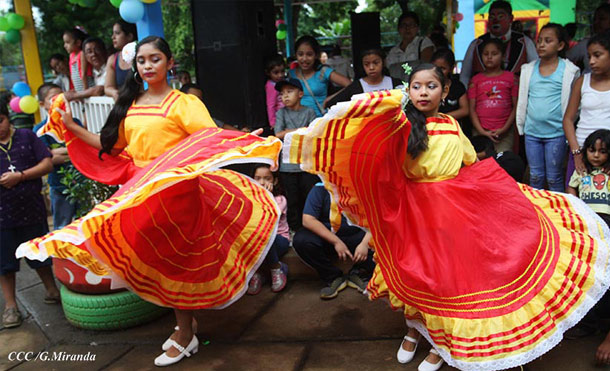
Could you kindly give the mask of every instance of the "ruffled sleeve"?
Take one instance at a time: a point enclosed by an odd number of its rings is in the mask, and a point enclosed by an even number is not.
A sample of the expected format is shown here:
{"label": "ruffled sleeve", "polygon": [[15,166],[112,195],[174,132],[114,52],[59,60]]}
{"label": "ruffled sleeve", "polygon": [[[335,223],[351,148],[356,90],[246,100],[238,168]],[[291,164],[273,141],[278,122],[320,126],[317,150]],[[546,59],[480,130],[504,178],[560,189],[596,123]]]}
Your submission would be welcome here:
{"label": "ruffled sleeve", "polygon": [[196,132],[203,128],[217,128],[206,107],[199,98],[193,95],[185,94],[181,94],[177,101],[172,105],[167,117],[178,124],[188,135]]}

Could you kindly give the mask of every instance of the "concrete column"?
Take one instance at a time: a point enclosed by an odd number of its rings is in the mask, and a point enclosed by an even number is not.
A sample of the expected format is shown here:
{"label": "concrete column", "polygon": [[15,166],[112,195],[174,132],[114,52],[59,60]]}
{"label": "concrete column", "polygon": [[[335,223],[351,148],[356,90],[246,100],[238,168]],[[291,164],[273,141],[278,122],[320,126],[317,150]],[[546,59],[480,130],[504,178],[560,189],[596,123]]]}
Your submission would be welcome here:
{"label": "concrete column", "polygon": [[293,29],[294,31],[293,25],[292,0],[284,0],[284,18],[286,26],[286,49],[287,57],[294,55],[294,34]]}
{"label": "concrete column", "polygon": [[[30,87],[33,96],[36,96],[37,89],[42,85],[44,81],[42,69],[35,31],[34,23],[32,15],[30,0],[14,0],[15,13],[20,15],[24,18],[25,22],[24,28],[20,30],[21,36],[21,46],[26,72],[26,78],[27,82]],[[41,121],[39,110],[35,114],[36,122]]]}
{"label": "concrete column", "polygon": [[159,0],[154,3],[150,4],[143,4],[145,8],[145,12],[143,17],[140,21],[136,23],[138,35],[138,37],[140,40],[148,36],[154,35],[155,36],[164,37],[164,32],[162,15],[161,6],[161,0]]}

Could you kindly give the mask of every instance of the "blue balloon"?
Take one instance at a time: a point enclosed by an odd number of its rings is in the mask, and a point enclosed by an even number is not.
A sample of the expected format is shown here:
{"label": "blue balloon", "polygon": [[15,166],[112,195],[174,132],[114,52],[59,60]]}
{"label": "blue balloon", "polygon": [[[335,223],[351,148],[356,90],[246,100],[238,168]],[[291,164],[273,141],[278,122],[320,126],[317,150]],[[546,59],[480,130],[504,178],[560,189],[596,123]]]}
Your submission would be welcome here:
{"label": "blue balloon", "polygon": [[144,15],[145,11],[144,4],[138,0],[125,0],[121,2],[119,9],[120,16],[128,23],[136,23],[142,19]]}
{"label": "blue balloon", "polygon": [[14,84],[12,88],[13,93],[19,97],[23,97],[29,95],[31,95],[31,90],[28,84],[24,83],[26,82],[19,81]]}

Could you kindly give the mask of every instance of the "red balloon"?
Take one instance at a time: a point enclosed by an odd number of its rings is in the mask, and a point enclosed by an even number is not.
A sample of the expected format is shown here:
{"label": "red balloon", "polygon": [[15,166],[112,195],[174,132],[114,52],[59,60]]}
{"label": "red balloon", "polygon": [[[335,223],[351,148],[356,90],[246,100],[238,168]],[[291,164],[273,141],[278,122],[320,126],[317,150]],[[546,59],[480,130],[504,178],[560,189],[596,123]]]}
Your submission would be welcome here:
{"label": "red balloon", "polygon": [[462,13],[457,13],[455,16],[455,20],[459,22],[463,20],[464,17]]}

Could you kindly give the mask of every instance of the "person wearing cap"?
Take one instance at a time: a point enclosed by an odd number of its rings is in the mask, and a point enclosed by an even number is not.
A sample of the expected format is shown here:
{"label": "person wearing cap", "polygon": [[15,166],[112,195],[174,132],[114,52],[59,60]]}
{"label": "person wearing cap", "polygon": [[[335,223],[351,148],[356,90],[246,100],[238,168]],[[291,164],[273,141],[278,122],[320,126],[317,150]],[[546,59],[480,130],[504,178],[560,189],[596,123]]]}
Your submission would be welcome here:
{"label": "person wearing cap", "polygon": [[511,29],[512,23],[514,19],[512,12],[512,7],[510,2],[502,0],[495,0],[490,6],[489,11],[488,32],[471,42],[465,54],[460,75],[460,80],[467,88],[472,77],[485,69],[482,58],[483,44],[486,40],[493,38],[500,39],[504,46],[504,54],[503,69],[519,75],[520,71],[522,65],[537,59],[538,56],[535,44],[531,39],[522,33]]}
{"label": "person wearing cap", "polygon": [[[286,134],[299,128],[308,126],[317,116],[314,110],[301,104],[301,100],[304,95],[303,88],[300,81],[294,78],[290,78],[276,83],[275,88],[280,94],[284,107],[278,110],[276,116],[276,124],[274,128],[275,135],[279,138],[283,140]],[[298,164],[289,164],[280,162],[280,178],[285,189],[288,209],[287,216],[289,226],[294,232],[302,227],[302,214],[305,201],[310,190],[319,180],[317,176],[302,171]]]}

